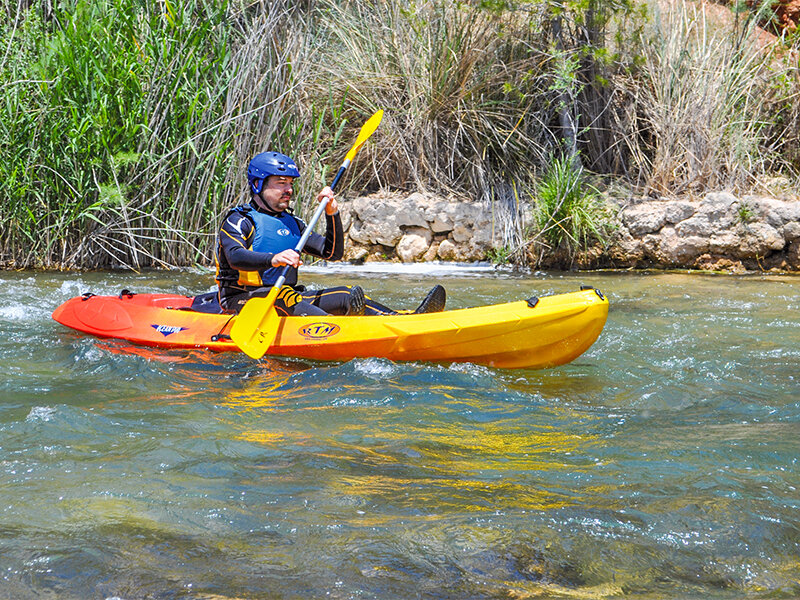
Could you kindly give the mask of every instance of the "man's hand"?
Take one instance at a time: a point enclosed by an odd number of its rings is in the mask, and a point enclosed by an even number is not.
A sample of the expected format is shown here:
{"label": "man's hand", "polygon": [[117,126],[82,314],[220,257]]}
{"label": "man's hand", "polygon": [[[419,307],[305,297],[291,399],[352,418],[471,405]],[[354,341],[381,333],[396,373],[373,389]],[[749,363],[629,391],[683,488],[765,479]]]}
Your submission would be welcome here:
{"label": "man's hand", "polygon": [[288,249],[274,255],[271,262],[272,266],[276,267],[284,265],[288,265],[297,268],[303,264],[298,253],[292,249]]}
{"label": "man's hand", "polygon": [[327,215],[334,215],[338,210],[338,205],[335,199],[334,194],[330,187],[326,186],[317,196],[317,201],[322,202],[326,197],[330,199],[326,206],[325,211]]}

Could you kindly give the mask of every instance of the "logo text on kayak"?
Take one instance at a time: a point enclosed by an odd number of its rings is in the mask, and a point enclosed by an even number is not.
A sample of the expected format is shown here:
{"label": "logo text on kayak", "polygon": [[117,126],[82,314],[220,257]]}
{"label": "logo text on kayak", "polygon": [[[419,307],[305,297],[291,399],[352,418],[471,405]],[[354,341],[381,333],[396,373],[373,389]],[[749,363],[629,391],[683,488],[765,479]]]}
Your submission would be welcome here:
{"label": "logo text on kayak", "polygon": [[187,329],[188,327],[163,325],[151,324],[154,329],[166,337],[170,335]]}
{"label": "logo text on kayak", "polygon": [[315,340],[326,339],[336,334],[340,331],[340,327],[338,325],[324,322],[318,322],[303,327],[298,330],[299,334],[308,339],[313,339]]}

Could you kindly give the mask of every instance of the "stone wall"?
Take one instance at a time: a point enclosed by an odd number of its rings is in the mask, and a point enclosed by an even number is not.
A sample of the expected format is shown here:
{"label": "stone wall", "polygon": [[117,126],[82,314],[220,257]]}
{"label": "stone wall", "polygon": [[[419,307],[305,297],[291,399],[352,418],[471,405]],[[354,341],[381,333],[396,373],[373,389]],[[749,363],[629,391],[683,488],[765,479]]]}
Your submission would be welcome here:
{"label": "stone wall", "polygon": [[347,239],[345,259],[358,262],[365,260],[398,260],[405,262],[448,260],[466,262],[483,260],[491,248],[502,243],[493,227],[492,211],[477,202],[451,200],[415,193],[410,195],[381,194],[340,201],[340,210]]}
{"label": "stone wall", "polygon": [[[604,247],[596,247],[570,261],[557,253],[545,259],[544,266],[551,268],[686,268],[729,271],[764,270],[800,271],[800,200],[751,197],[740,198],[724,192],[715,192],[698,199],[640,199],[616,200],[617,226],[612,240]],[[414,193],[410,195],[384,194],[340,200],[340,209],[347,238],[345,259],[350,261],[389,260],[408,262],[440,260],[466,262],[485,260],[488,252],[507,244],[503,221],[494,207],[475,202],[454,200]],[[531,222],[529,207],[518,217],[524,222]]]}
{"label": "stone wall", "polygon": [[727,192],[709,193],[698,201],[679,200],[648,200],[628,203],[620,209],[620,223],[617,239],[607,251],[608,261],[616,266],[669,268],[673,267],[739,271],[776,269],[781,270],[800,270],[800,201],[750,197],[740,199]]}

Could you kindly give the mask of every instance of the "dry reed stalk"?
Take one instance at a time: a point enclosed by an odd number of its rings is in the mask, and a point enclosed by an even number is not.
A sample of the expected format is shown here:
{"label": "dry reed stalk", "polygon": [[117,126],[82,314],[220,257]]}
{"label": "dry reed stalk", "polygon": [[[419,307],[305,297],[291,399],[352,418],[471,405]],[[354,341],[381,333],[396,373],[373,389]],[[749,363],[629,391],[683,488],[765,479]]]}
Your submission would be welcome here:
{"label": "dry reed stalk", "polygon": [[643,73],[644,93],[639,99],[644,102],[648,123],[654,137],[652,159],[639,167],[647,173],[647,188],[661,194],[677,194],[723,188],[738,190],[748,189],[763,173],[772,159],[764,145],[768,116],[763,111],[765,97],[769,95],[770,57],[756,48],[739,43],[729,32],[712,30],[702,7],[683,3],[677,8],[656,15],[656,27]]}

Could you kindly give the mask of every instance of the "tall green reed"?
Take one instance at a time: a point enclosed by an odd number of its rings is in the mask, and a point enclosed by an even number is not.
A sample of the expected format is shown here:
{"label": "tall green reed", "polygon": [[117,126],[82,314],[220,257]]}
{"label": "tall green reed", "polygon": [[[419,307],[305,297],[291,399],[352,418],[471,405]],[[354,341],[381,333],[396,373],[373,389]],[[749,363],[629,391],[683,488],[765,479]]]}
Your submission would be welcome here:
{"label": "tall green reed", "polygon": [[293,67],[304,47],[303,40],[281,39],[280,30],[297,17],[289,2],[273,2],[268,11],[233,3],[111,0],[62,6],[50,22],[44,23],[29,9],[15,29],[6,28],[2,34],[10,49],[14,38],[23,39],[22,49],[3,64],[4,87],[10,89],[0,109],[1,139],[5,159],[0,166],[0,191],[13,216],[3,223],[3,260],[20,266],[148,266],[207,262],[216,222],[226,206],[234,204],[243,191],[242,165],[252,154],[275,144],[301,147],[304,126],[295,98],[302,83]]}

